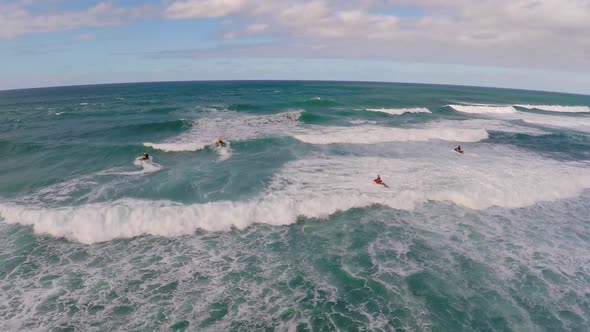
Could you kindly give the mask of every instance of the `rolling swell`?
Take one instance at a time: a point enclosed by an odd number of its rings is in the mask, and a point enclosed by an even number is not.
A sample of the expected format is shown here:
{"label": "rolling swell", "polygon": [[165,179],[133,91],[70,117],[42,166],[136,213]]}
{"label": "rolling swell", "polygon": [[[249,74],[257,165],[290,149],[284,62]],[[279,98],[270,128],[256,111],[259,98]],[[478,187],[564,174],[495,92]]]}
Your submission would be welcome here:
{"label": "rolling swell", "polygon": [[318,108],[327,108],[336,106],[340,105],[339,103],[334,100],[320,97],[313,97],[315,98],[307,99],[302,103],[306,106]]}
{"label": "rolling swell", "polygon": [[590,161],[590,139],[587,135],[581,134],[557,132],[539,136],[533,136],[521,133],[492,132],[489,140],[495,143],[515,146],[525,150],[538,153],[548,157],[555,158],[559,160],[569,160],[576,161],[585,160]]}
{"label": "rolling swell", "polygon": [[122,127],[113,128],[113,130],[118,130],[125,131],[132,134],[137,133],[153,132],[166,131],[179,131],[183,129],[189,128],[191,125],[191,121],[180,119],[182,120],[174,120],[163,122],[144,123],[142,124],[130,125]]}
{"label": "rolling swell", "polygon": [[519,120],[531,125],[536,125],[551,128],[557,128],[566,129],[583,132],[590,132],[590,117],[579,115],[570,111],[562,112],[555,112],[561,115],[551,114],[553,115],[528,112],[522,111],[518,111],[514,106],[500,105],[477,105],[448,105],[449,108],[461,113],[490,117],[507,120]]}
{"label": "rolling swell", "polygon": [[[363,83],[191,82],[183,83],[75,88],[72,98],[61,98],[62,88],[42,95],[26,117],[16,111],[26,125],[15,130],[1,120],[15,116],[0,111],[1,147],[23,152],[0,159],[0,304],[0,331],[48,330],[245,330],[496,331],[586,330],[590,309],[587,299],[590,270],[586,257],[590,257],[588,218],[590,183],[587,134],[567,130],[586,118],[551,105],[590,105],[588,97],[488,89]],[[517,113],[495,114],[475,109],[463,114],[445,106],[460,99],[480,103],[509,103]],[[231,144],[231,158],[222,158],[211,144],[220,135]],[[342,105],[331,107],[304,105],[304,99],[315,96],[331,98]],[[77,116],[45,116],[49,106],[59,112],[88,101]],[[185,153],[167,153],[140,145],[141,141],[168,145]],[[14,142],[37,142],[41,149],[25,153],[27,147],[8,147]],[[133,159],[146,150],[160,166],[137,162]],[[261,105],[260,110],[227,110],[231,103]],[[406,106],[428,108],[433,114],[408,114]],[[188,144],[210,144],[203,152],[187,152]],[[184,117],[191,120],[186,129],[169,123]],[[379,173],[389,188],[370,182]],[[134,100],[154,100],[151,106],[132,105]],[[158,107],[181,110],[177,112],[149,112]],[[307,143],[294,139],[295,135],[307,135]],[[466,154],[452,151],[460,143]],[[529,111],[517,105],[538,105]],[[367,106],[384,112],[366,112]],[[290,109],[307,110],[271,114]]]}
{"label": "rolling swell", "polygon": [[29,153],[36,152],[42,149],[42,144],[23,142],[17,142],[2,140],[0,140],[0,150],[4,155],[8,154],[9,155],[16,155]]}
{"label": "rolling swell", "polygon": [[253,104],[247,104],[243,103],[245,104],[231,104],[228,106],[228,110],[235,111],[254,111],[263,109],[261,106]]}
{"label": "rolling swell", "polygon": [[[0,213],[7,222],[34,226],[36,232],[67,238],[85,243],[92,243],[138,236],[146,234],[171,237],[192,234],[199,229],[210,231],[226,231],[233,228],[244,229],[257,222],[275,226],[293,224],[300,218],[325,219],[338,212],[377,204],[400,210],[412,210],[428,201],[449,202],[474,210],[485,210],[493,207],[506,208],[528,207],[543,201],[553,201],[576,196],[590,187],[590,172],[583,165],[558,162],[506,148],[476,150],[477,156],[462,158],[465,167],[459,167],[456,158],[443,159],[436,155],[430,157],[397,159],[365,157],[361,158],[340,157],[307,158],[290,162],[275,174],[267,189],[255,198],[242,201],[222,201],[188,205],[162,200],[154,201],[130,199],[88,204],[75,207],[50,208],[17,204],[0,204]],[[391,179],[392,189],[386,190],[371,183],[369,173],[374,165],[380,165],[380,174],[386,179]],[[530,176],[529,167],[534,167],[537,173],[545,175],[541,178]]]}
{"label": "rolling swell", "polygon": [[300,120],[307,124],[323,125],[327,126],[342,125],[350,124],[351,118],[355,119],[383,119],[385,117],[375,113],[371,114],[364,114],[367,112],[361,112],[353,110],[340,109],[336,108],[337,109],[331,109],[327,112],[323,111],[306,111],[302,113]]}
{"label": "rolling swell", "polygon": [[148,146],[158,150],[170,152],[193,151],[202,150],[214,144],[217,137],[223,137],[230,142],[249,140],[258,138],[285,135],[296,128],[300,125],[300,118],[304,112],[300,110],[289,111],[276,113],[257,115],[246,114],[237,112],[224,112],[214,117],[202,118],[193,121],[191,129],[177,136],[158,143],[152,141],[148,142],[143,142],[144,146]]}
{"label": "rolling swell", "polygon": [[328,114],[323,114],[312,112],[306,111],[301,113],[300,121],[307,124],[323,124],[328,123],[332,121],[334,121],[334,119],[338,117],[338,114],[333,114],[338,112],[336,112]]}
{"label": "rolling swell", "polygon": [[121,126],[117,126],[100,130],[92,131],[79,136],[83,138],[106,137],[111,141],[125,141],[130,140],[134,142],[141,141],[146,137],[167,137],[171,135],[180,133],[191,127],[191,121],[185,120],[170,120],[172,121],[143,123],[137,124],[132,124]]}
{"label": "rolling swell", "polygon": [[157,107],[153,108],[149,108],[148,113],[162,114],[167,114],[176,112],[180,110],[180,108],[176,107]]}

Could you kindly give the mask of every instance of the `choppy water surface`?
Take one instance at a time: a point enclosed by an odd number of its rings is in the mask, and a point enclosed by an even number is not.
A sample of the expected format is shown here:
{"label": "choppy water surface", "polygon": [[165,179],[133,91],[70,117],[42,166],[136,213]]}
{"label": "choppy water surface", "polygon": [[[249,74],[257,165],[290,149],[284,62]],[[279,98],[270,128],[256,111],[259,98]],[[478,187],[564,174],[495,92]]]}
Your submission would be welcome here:
{"label": "choppy water surface", "polygon": [[[525,91],[441,86],[363,83],[302,82],[195,82],[89,86],[0,92],[0,328],[4,331],[44,330],[59,331],[263,330],[488,331],[588,331],[590,306],[590,97]],[[144,151],[151,155],[151,161],[136,160]],[[379,173],[387,187],[371,182]],[[459,144],[466,154],[452,151]],[[226,146],[214,144],[222,136]]]}

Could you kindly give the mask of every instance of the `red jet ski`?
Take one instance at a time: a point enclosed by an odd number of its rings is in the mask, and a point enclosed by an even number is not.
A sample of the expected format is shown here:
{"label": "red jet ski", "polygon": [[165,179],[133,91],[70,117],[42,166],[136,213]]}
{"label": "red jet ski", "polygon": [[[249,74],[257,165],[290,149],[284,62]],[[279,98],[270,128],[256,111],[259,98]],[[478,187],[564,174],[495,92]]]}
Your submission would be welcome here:
{"label": "red jet ski", "polygon": [[377,185],[383,185],[384,187],[388,187],[381,179],[379,175],[377,178],[373,180],[373,183]]}

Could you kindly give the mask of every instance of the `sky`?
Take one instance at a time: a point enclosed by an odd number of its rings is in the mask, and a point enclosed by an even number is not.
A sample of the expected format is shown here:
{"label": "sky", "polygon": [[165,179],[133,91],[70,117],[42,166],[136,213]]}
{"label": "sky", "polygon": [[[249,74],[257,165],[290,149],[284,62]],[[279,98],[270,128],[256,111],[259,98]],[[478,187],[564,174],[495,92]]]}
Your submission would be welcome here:
{"label": "sky", "polygon": [[128,0],[124,1],[64,0],[0,0],[0,89],[87,84],[154,81],[270,79],[381,81],[489,86],[590,94],[590,0]]}

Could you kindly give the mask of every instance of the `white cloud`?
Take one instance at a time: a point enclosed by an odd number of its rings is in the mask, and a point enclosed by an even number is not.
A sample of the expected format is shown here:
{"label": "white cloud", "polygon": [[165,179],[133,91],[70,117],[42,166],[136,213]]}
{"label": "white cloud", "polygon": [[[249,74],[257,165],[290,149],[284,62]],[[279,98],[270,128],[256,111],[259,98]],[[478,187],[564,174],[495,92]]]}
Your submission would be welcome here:
{"label": "white cloud", "polygon": [[375,39],[390,39],[396,36],[398,28],[398,19],[393,16],[377,15],[368,13],[361,10],[348,10],[350,9],[339,10],[322,1],[314,1],[306,3],[289,6],[283,12],[279,14],[276,23],[287,27],[291,34],[316,38],[327,38],[350,39],[358,38]]}
{"label": "white cloud", "polygon": [[223,38],[226,39],[232,39],[245,36],[254,36],[264,34],[269,32],[270,27],[268,24],[260,23],[249,24],[244,30],[229,31],[224,33]]}
{"label": "white cloud", "polygon": [[[184,0],[173,2],[165,11],[170,18],[180,19],[215,17],[253,17],[272,23],[272,28],[284,32],[286,28],[293,35],[307,35],[318,37],[335,38],[365,36],[369,38],[385,40],[394,40],[405,37],[454,41],[459,43],[472,44],[492,42],[504,43],[517,42],[541,35],[565,33],[588,33],[590,28],[590,0],[450,0],[354,0],[345,2],[334,0],[277,0],[273,1],[251,0]],[[424,15],[417,17],[395,17],[396,9],[403,8],[409,6],[422,11]],[[386,11],[389,15],[377,14]]]}
{"label": "white cloud", "polygon": [[56,31],[73,30],[85,27],[94,27],[120,25],[129,20],[141,17],[149,13],[151,9],[147,6],[128,9],[124,8],[116,7],[109,3],[99,3],[94,6],[82,11],[73,11],[44,15],[34,15],[26,8],[34,2],[30,1],[23,1],[13,4],[6,4],[0,3],[0,39],[13,39],[24,34],[52,32]]}
{"label": "white cloud", "polygon": [[252,24],[247,27],[246,30],[247,31],[251,33],[259,33],[263,32],[268,31],[270,26],[267,24],[255,23],[257,24]]}
{"label": "white cloud", "polygon": [[[574,68],[579,65],[590,69],[590,0],[351,0],[346,2],[337,0],[277,0],[273,1],[251,0],[186,0],[173,2],[166,11],[170,17],[181,18],[225,17],[231,22],[232,28],[223,34],[224,38],[258,35],[276,36],[290,44],[321,44],[345,52],[366,53],[360,48],[365,48],[380,56],[400,59],[421,58],[427,53],[429,60],[459,63],[479,62],[479,64]],[[252,28],[252,22],[264,22],[265,28],[258,31]],[[415,9],[419,14],[403,16],[404,8]]]}
{"label": "white cloud", "polygon": [[78,35],[77,35],[73,38],[77,41],[88,41],[93,40],[95,39],[95,35],[91,34],[80,34]]}
{"label": "white cloud", "polygon": [[200,18],[211,18],[220,17],[236,13],[246,8],[248,4],[248,0],[186,0],[184,1],[177,1],[171,4],[165,11],[166,16],[173,19]]}
{"label": "white cloud", "polygon": [[[216,35],[226,39],[263,36],[280,44],[250,45],[239,43],[234,49],[212,50],[224,53],[230,52],[236,56],[289,56],[325,58],[387,59],[391,60],[502,66],[513,66],[570,70],[590,70],[590,0],[324,0],[161,0],[161,16],[170,19],[219,19],[225,28]],[[148,7],[121,8],[109,3],[100,3],[85,10],[39,15],[28,9],[43,1],[61,1],[57,0],[22,0],[6,1],[0,0],[0,39],[11,39],[26,34],[79,29],[85,27],[111,26],[123,24],[151,13]],[[409,8],[411,15],[404,14]]]}
{"label": "white cloud", "polygon": [[371,1],[356,0],[346,4],[342,4],[335,1],[314,0],[310,1],[299,1],[277,0],[273,1],[253,0],[185,0],[173,2],[165,11],[167,17],[175,19],[194,19],[233,16],[263,18],[271,24],[259,23],[246,25],[242,31],[230,31],[224,34],[224,38],[234,38],[238,36],[249,35],[265,32],[275,32],[280,31],[294,36],[303,35],[331,38],[366,37],[371,38],[387,38],[395,29],[398,20],[395,17],[368,13],[362,9],[368,9]]}

